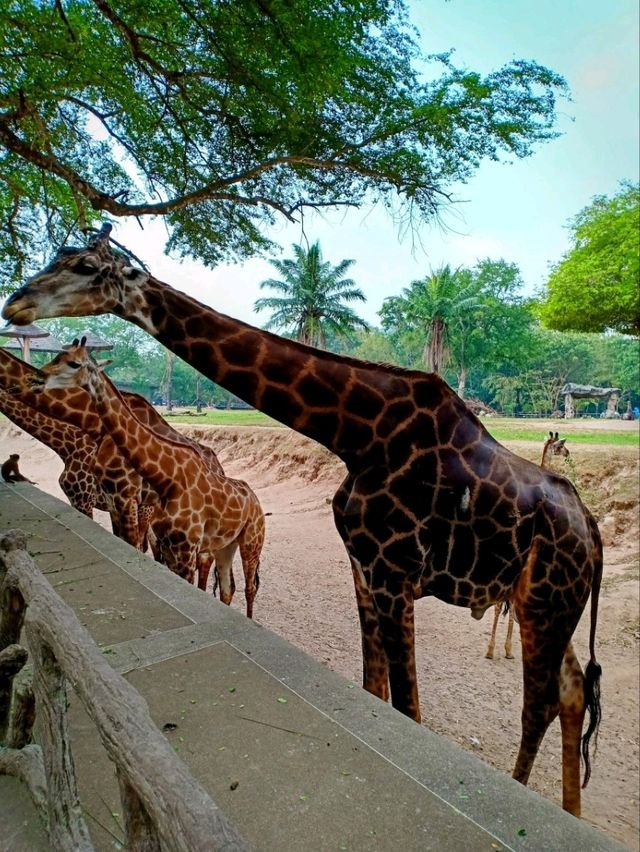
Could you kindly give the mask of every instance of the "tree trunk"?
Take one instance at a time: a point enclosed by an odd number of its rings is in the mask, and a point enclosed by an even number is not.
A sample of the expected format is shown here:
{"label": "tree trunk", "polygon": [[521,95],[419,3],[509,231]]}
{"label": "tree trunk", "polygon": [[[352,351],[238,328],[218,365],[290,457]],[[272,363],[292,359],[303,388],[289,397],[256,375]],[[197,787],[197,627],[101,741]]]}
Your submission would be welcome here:
{"label": "tree trunk", "polygon": [[166,359],[165,376],[165,385],[166,405],[167,411],[172,411],[172,395],[173,375],[175,356],[173,353],[168,351]]}
{"label": "tree trunk", "polygon": [[446,327],[444,321],[439,317],[435,317],[431,323],[430,332],[430,337],[424,351],[424,358],[426,367],[429,372],[440,373],[445,366],[446,356]]}
{"label": "tree trunk", "polygon": [[197,413],[201,413],[202,409],[201,390],[201,374],[198,372],[196,372],[196,409]]}
{"label": "tree trunk", "polygon": [[459,374],[458,383],[458,387],[457,391],[458,395],[461,399],[465,398],[467,372],[467,368],[465,366],[461,366]]}

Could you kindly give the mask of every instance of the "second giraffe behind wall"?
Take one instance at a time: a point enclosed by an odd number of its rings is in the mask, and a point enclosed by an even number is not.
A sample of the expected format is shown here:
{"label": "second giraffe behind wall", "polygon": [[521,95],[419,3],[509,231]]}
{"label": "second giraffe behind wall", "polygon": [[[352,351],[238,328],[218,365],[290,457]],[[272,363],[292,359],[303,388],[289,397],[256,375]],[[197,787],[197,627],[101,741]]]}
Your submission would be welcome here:
{"label": "second giraffe behind wall", "polygon": [[198,448],[184,442],[160,435],[137,418],[85,347],[84,340],[76,342],[43,368],[46,389],[83,388],[89,392],[106,427],[123,455],[143,479],[154,489],[159,499],[159,510],[152,522],[158,550],[169,569],[193,584],[198,571],[200,588],[204,588],[211,563],[215,556],[221,601],[230,604],[235,588],[232,567],[234,554],[239,548],[245,579],[246,612],[252,618],[253,605],[259,582],[258,570],[264,539],[264,515],[257,497],[245,482],[229,478],[211,469]]}

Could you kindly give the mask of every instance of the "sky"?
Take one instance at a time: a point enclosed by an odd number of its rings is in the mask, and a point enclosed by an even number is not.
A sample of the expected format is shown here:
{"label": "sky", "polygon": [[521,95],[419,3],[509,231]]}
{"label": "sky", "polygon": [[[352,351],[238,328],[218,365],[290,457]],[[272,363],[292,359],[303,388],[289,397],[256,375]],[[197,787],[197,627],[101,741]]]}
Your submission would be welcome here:
{"label": "sky", "polygon": [[[383,301],[444,264],[470,266],[487,257],[515,262],[522,272],[526,294],[536,293],[546,280],[550,264],[558,261],[570,245],[567,223],[597,195],[614,195],[622,179],[638,180],[640,155],[639,12],[637,0],[469,0],[413,0],[410,4],[412,22],[419,28],[422,51],[436,54],[455,47],[454,63],[485,74],[515,59],[533,59],[566,77],[572,100],[559,103],[561,137],[538,147],[530,158],[505,163],[485,162],[470,182],[453,188],[460,202],[444,216],[447,228],[424,226],[413,236],[402,233],[382,208],[317,215],[305,213],[304,226],[279,223],[268,234],[282,248],[279,257],[292,257],[291,244],[320,241],[324,259],[335,265],[347,257],[356,261],[348,273],[368,298],[355,309],[371,325],[379,325],[378,313]],[[162,254],[166,235],[162,222],[145,222],[144,232],[132,221],[115,223],[114,237],[145,261],[156,277],[226,314],[259,326],[265,323],[269,314],[253,312],[254,300],[269,293],[258,288],[261,281],[277,274],[265,258],[208,269],[194,262],[178,262]]]}

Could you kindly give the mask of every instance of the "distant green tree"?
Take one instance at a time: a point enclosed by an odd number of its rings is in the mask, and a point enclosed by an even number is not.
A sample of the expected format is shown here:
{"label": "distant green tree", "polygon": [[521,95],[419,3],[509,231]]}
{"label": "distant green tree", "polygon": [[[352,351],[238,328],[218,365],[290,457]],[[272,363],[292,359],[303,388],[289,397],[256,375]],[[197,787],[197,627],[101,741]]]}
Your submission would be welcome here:
{"label": "distant green tree", "polygon": [[355,261],[345,259],[335,267],[323,260],[320,246],[318,241],[308,249],[298,245],[293,246],[295,258],[269,261],[282,277],[261,281],[261,289],[272,289],[282,295],[259,298],[254,305],[255,311],[269,310],[273,313],[265,326],[266,329],[283,331],[301,342],[318,347],[325,347],[328,335],[348,338],[357,328],[366,329],[368,324],[344,303],[356,301],[366,301],[366,297],[353,280],[343,277]]}
{"label": "distant green tree", "polygon": [[442,373],[450,361],[452,335],[455,328],[461,340],[465,337],[464,331],[469,329],[467,320],[471,314],[482,310],[484,305],[481,296],[481,288],[468,270],[459,269],[452,271],[449,265],[445,265],[423,280],[415,281],[403,291],[403,295],[386,299],[380,312],[383,327],[392,330],[399,327],[421,334],[423,339],[422,356],[425,368],[431,372]]}
{"label": "distant green tree", "polygon": [[162,216],[168,229],[168,249],[213,265],[224,259],[249,257],[268,249],[267,227],[277,218],[298,221],[304,208],[350,207],[377,201],[396,211],[399,199],[407,214],[430,220],[450,199],[451,187],[474,174],[482,160],[529,156],[537,144],[555,137],[556,99],[567,91],[563,78],[535,62],[516,59],[486,74],[455,67],[451,53],[425,57],[409,20],[407,0],[290,0],[286,2],[195,0],[109,2],[105,0],[4,0],[0,12],[0,286],[23,279],[59,241],[101,217]]}
{"label": "distant green tree", "polygon": [[640,186],[625,182],[615,197],[598,196],[570,222],[573,246],[554,268],[547,283],[546,298],[541,307],[541,316],[544,324],[553,329],[600,332],[610,329],[629,334],[640,335]]}

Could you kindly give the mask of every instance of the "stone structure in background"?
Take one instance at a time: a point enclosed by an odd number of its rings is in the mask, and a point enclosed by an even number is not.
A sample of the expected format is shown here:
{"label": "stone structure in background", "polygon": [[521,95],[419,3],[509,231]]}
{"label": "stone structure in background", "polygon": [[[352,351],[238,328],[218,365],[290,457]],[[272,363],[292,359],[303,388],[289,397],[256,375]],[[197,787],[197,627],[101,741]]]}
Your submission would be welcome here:
{"label": "stone structure in background", "polygon": [[575,404],[575,399],[606,399],[606,410],[600,415],[606,419],[619,418],[618,406],[621,388],[603,388],[587,385],[583,385],[571,383],[566,383],[560,392],[565,397],[565,419],[570,419],[576,417]]}

